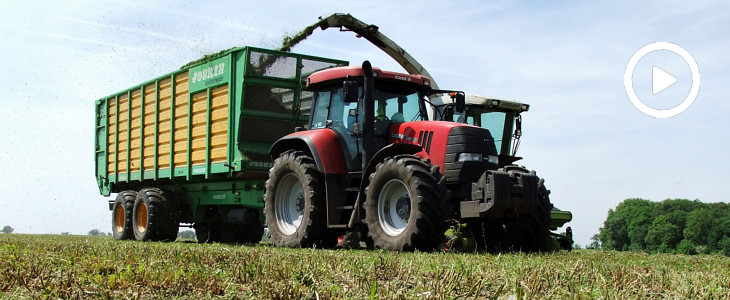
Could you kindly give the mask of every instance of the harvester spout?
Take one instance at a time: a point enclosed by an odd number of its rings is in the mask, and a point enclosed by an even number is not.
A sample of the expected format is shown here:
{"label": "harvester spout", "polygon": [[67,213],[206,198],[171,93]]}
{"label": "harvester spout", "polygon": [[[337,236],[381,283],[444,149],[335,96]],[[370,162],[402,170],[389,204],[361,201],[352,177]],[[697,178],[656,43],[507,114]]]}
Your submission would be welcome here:
{"label": "harvester spout", "polygon": [[280,51],[289,51],[293,46],[302,41],[312,34],[317,27],[323,30],[334,27],[338,28],[342,31],[351,31],[355,33],[357,37],[363,37],[378,47],[394,59],[411,75],[423,75],[431,78],[431,86],[434,90],[439,88],[426,69],[400,46],[380,32],[378,26],[366,24],[349,14],[335,13],[328,15],[322,16],[319,21],[305,28],[294,36],[286,37]]}

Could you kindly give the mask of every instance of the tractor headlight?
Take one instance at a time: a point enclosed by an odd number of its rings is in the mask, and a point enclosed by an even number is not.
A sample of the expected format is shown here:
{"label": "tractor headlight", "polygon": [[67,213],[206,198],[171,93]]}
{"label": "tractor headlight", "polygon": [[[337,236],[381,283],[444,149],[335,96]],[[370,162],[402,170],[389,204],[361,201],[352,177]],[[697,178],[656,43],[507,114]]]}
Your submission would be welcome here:
{"label": "tractor headlight", "polygon": [[483,157],[482,154],[478,153],[460,153],[457,159],[459,162],[472,161],[482,161]]}
{"label": "tractor headlight", "polygon": [[498,164],[498,156],[494,155],[487,155],[486,158],[481,154],[479,153],[460,153],[457,158],[457,161],[461,162],[472,161],[478,162],[485,161],[486,161],[491,164]]}

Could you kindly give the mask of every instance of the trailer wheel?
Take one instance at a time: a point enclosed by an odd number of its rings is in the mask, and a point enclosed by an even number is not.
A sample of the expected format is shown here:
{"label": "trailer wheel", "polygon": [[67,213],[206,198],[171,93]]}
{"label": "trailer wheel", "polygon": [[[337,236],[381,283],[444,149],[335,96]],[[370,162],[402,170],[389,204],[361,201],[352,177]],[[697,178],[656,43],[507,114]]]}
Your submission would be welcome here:
{"label": "trailer wheel", "polygon": [[370,182],[366,190],[366,200],[365,205],[368,233],[377,247],[388,250],[406,251],[413,250],[428,251],[438,248],[443,240],[446,227],[444,222],[447,212],[446,189],[437,168],[416,156],[410,155],[401,155],[388,158],[377,166],[375,171],[370,176]]}
{"label": "trailer wheel", "polygon": [[291,150],[281,154],[275,161],[269,172],[269,178],[266,182],[265,203],[266,222],[274,245],[289,247],[309,247],[316,246],[325,247],[336,244],[335,236],[330,237],[326,230],[326,195],[321,173],[317,169],[313,159],[303,152]]}
{"label": "trailer wheel", "polygon": [[260,242],[264,233],[264,227],[259,212],[252,210],[248,210],[247,217],[248,221],[244,224],[220,224],[218,227],[221,242],[225,243],[246,244],[256,244]]}
{"label": "trailer wheel", "polygon": [[264,225],[261,220],[261,216],[259,212],[251,210],[251,221],[244,225],[240,225],[239,234],[239,242],[245,244],[258,244],[262,240],[264,233]]}
{"label": "trailer wheel", "polygon": [[177,237],[179,226],[178,216],[173,202],[164,191],[156,188],[145,188],[138,193],[134,204],[133,215],[133,230],[136,241],[174,241]]}
{"label": "trailer wheel", "polygon": [[207,223],[195,223],[194,227],[196,238],[199,243],[206,243],[221,242],[221,239],[219,233],[217,224]]}
{"label": "trailer wheel", "polygon": [[129,190],[118,193],[115,199],[112,211],[112,229],[113,235],[116,240],[127,240],[135,238],[132,228],[132,216],[133,208],[137,192]]}

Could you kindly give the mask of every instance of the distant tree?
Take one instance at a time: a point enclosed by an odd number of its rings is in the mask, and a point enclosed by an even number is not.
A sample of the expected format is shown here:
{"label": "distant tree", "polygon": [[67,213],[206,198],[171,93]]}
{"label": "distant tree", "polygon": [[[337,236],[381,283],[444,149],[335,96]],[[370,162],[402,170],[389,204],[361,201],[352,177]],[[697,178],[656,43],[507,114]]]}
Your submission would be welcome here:
{"label": "distant tree", "polygon": [[189,239],[196,239],[196,236],[194,231],[190,230],[183,230],[185,231],[180,231],[178,234],[178,238]]}
{"label": "distant tree", "polygon": [[729,256],[730,256],[730,237],[726,236],[725,237],[721,239],[718,243],[720,250],[724,255]]}
{"label": "distant tree", "polygon": [[680,241],[676,248],[676,252],[680,254],[693,255],[697,254],[697,251],[695,245],[690,241],[685,239],[685,240]]}
{"label": "distant tree", "polygon": [[93,230],[89,231],[88,235],[91,236],[103,236],[106,234],[97,229],[91,229]]}
{"label": "distant tree", "polygon": [[4,233],[11,234],[14,230],[15,229],[10,226],[4,226],[1,232]]}
{"label": "distant tree", "polygon": [[61,235],[64,236],[69,236],[70,234],[70,232],[62,232]]}
{"label": "distant tree", "polygon": [[641,224],[643,225],[636,226],[629,232],[629,236],[630,242],[629,250],[636,251],[645,249],[646,245],[645,239],[649,230],[649,225]]}
{"label": "distant tree", "polygon": [[694,210],[687,214],[686,225],[683,231],[683,235],[685,239],[697,245],[706,245],[709,233],[712,227],[715,217],[710,209],[702,208],[703,209]]}
{"label": "distant tree", "polygon": [[[651,224],[657,204],[648,200],[635,198],[625,200],[617,206],[615,210],[609,210],[608,216],[605,222],[603,228],[601,228],[599,237],[602,246],[609,249],[622,250],[630,250],[632,242],[631,237],[643,240],[647,226]],[[631,232],[637,230],[637,232]]]}
{"label": "distant tree", "polygon": [[[699,252],[708,253],[715,253],[720,252],[730,256],[730,206],[726,203],[703,203],[698,200],[674,199],[669,199],[659,202],[654,202],[642,199],[627,199],[619,204],[616,208],[610,210],[598,237],[601,243],[601,247],[609,249],[669,253],[695,254]],[[587,248],[593,247],[589,244]]]}
{"label": "distant tree", "polygon": [[682,231],[680,227],[671,222],[671,218],[668,213],[667,215],[661,215],[655,218],[647,233],[645,241],[646,243],[646,249],[650,251],[656,251],[663,245],[668,249],[675,249],[676,245],[682,240]]}

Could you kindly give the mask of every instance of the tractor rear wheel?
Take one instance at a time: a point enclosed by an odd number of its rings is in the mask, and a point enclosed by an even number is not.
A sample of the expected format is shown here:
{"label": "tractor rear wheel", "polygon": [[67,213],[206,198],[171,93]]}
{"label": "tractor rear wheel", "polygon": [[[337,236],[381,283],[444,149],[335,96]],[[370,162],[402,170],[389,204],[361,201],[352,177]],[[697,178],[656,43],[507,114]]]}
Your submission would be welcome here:
{"label": "tractor rear wheel", "polygon": [[133,215],[132,219],[133,223],[132,227],[136,241],[175,241],[179,228],[179,223],[174,203],[163,190],[155,188],[145,188],[138,193],[134,204]]}
{"label": "tractor rear wheel", "polygon": [[375,171],[370,176],[370,182],[365,191],[366,195],[365,209],[368,233],[377,247],[388,250],[407,251],[413,250],[428,251],[435,249],[442,243],[446,227],[444,221],[447,214],[446,189],[437,168],[416,156],[412,155],[401,155],[387,158],[382,163],[378,164]]}
{"label": "tractor rear wheel", "polygon": [[127,240],[135,238],[132,228],[132,212],[137,192],[129,190],[118,193],[115,199],[112,211],[112,227],[113,235],[116,240]]}
{"label": "tractor rear wheel", "polygon": [[308,155],[301,151],[290,150],[283,153],[275,161],[269,173],[269,178],[266,182],[265,207],[266,221],[272,241],[275,246],[293,247],[328,247],[336,243],[336,237],[329,235],[326,229],[326,196],[322,173],[317,169],[313,159]]}

